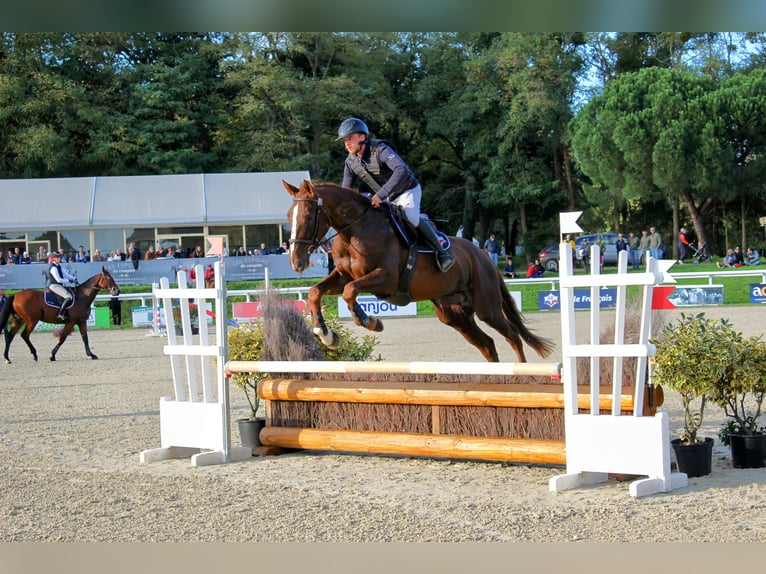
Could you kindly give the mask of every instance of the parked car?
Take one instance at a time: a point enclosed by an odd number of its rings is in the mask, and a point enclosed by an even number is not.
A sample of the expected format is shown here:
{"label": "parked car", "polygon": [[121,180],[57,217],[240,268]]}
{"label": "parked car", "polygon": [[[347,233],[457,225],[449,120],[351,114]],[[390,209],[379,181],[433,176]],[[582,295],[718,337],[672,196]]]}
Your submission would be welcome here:
{"label": "parked car", "polygon": [[[617,252],[616,247],[617,233],[610,233],[587,234],[579,236],[575,238],[575,256],[577,262],[581,261],[581,250],[586,239],[590,245],[595,244],[597,238],[601,237],[606,246],[606,250],[604,254],[604,265],[616,265],[617,261]],[[560,255],[559,250],[559,244],[554,244],[547,247],[540,252],[538,257],[547,271],[554,272],[558,272]]]}

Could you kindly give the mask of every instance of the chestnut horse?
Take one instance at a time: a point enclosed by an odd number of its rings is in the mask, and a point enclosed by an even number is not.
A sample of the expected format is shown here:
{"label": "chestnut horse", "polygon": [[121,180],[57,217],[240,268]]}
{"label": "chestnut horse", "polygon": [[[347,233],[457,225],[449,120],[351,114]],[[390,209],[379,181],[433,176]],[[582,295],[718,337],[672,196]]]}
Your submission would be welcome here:
{"label": "chestnut horse", "polygon": [[111,295],[119,295],[120,289],[104,266],[101,273],[90,278],[74,289],[74,301],[67,311],[67,319],[63,321],[57,317],[59,306],[52,306],[45,303],[45,292],[32,289],[22,290],[8,297],[0,313],[0,328],[13,318],[7,329],[4,353],[5,362],[10,364],[9,349],[12,341],[21,328],[25,327],[20,336],[27,344],[36,362],[38,358],[37,352],[30,339],[30,335],[39,321],[54,324],[64,324],[58,342],[51,352],[50,360],[54,361],[57,352],[77,324],[85,347],[86,354],[92,359],[99,358],[90,350],[86,324],[93,300],[101,289],[109,290]]}
{"label": "chestnut horse", "polygon": [[471,242],[460,238],[450,237],[450,252],[456,263],[446,272],[438,271],[433,252],[419,255],[412,270],[406,297],[402,300],[400,276],[408,264],[409,250],[397,234],[385,209],[373,208],[368,197],[335,184],[303,182],[299,189],[283,181],[284,186],[294,198],[288,212],[291,229],[289,258],[293,270],[301,274],[309,265],[309,256],[323,241],[330,228],[335,229],[331,250],[335,268],[322,280],[310,288],[308,296],[308,306],[313,318],[313,331],[329,348],[337,344],[335,333],[329,330],[322,316],[321,299],[326,295],[342,294],[357,324],[373,331],[382,331],[383,325],[379,318],[368,316],[357,301],[357,296],[364,292],[399,304],[430,299],[440,321],[455,329],[489,361],[495,362],[499,360],[494,340],[480,329],[475,320],[475,316],[503,335],[521,362],[526,362],[522,338],[542,357],[548,356],[554,345],[529,331],[497,268],[489,257]]}

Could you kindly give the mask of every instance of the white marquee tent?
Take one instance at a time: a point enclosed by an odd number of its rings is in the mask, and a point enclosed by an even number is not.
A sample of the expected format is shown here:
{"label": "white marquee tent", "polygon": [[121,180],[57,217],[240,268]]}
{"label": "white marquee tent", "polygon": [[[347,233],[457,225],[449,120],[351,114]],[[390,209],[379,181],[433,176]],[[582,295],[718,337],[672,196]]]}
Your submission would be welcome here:
{"label": "white marquee tent", "polygon": [[297,186],[310,178],[308,171],[288,172],[199,174],[0,180],[0,232],[22,232],[53,229],[67,229],[199,225],[284,224],[291,199],[282,184],[282,179]]}

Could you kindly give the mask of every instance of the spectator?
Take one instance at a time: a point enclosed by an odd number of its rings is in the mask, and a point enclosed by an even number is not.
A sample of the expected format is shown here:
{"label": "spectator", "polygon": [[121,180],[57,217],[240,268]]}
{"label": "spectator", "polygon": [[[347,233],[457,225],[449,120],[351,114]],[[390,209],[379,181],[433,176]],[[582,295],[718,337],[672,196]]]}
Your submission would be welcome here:
{"label": "spectator", "polygon": [[78,248],[78,251],[75,256],[75,262],[80,263],[86,263],[90,261],[89,255],[84,251],[84,248],[81,244]]}
{"label": "spectator", "polygon": [[132,263],[134,270],[137,270],[141,259],[141,253],[140,249],[136,246],[135,242],[130,242],[128,249],[128,254],[129,258]]}
{"label": "spectator", "polygon": [[739,246],[736,246],[734,250],[734,255],[736,259],[736,261],[734,266],[737,267],[744,265],[744,255],[741,250]]}
{"label": "spectator", "polygon": [[21,254],[21,252],[19,247],[15,247],[12,253],[9,250],[9,255],[12,260],[13,265],[14,264],[20,264]]}
{"label": "spectator", "polygon": [[724,257],[723,262],[716,262],[717,267],[721,268],[724,267],[733,267],[737,266],[737,260],[736,256],[731,248],[728,248],[726,254]]}
{"label": "spectator", "polygon": [[105,261],[105,257],[102,254],[100,249],[96,249],[92,258],[92,261],[97,262],[101,262]]}
{"label": "spectator", "polygon": [[153,246],[149,246],[144,256],[145,261],[146,260],[152,260],[156,259],[157,255],[157,254]]}
{"label": "spectator", "polygon": [[121,326],[121,303],[117,295],[113,295],[109,302],[109,307],[111,314],[112,324],[116,326]]}
{"label": "spectator", "polygon": [[683,260],[686,258],[689,242],[686,228],[682,227],[679,232],[678,237],[679,258],[679,262],[683,264]]}
{"label": "spectator", "polygon": [[186,257],[185,252],[182,246],[180,244],[175,250],[173,257],[177,259],[184,258]]}
{"label": "spectator", "polygon": [[517,274],[516,270],[515,265],[511,257],[508,257],[505,266],[503,270],[503,276],[510,278],[517,278]]}
{"label": "spectator", "polygon": [[642,235],[640,239],[639,248],[639,262],[641,257],[646,258],[649,253],[650,256],[650,239],[647,231],[642,229]]}
{"label": "spectator", "polygon": [[126,259],[126,254],[120,249],[122,248],[117,248],[114,252],[112,259],[114,261],[125,261]]}
{"label": "spectator", "polygon": [[240,246],[237,251],[236,254],[236,256],[247,256],[248,254],[244,247],[245,246]]}
{"label": "spectator", "polygon": [[483,249],[487,252],[489,256],[492,260],[495,266],[498,266],[499,244],[494,233],[490,233],[489,237],[484,243]]}
{"label": "spectator", "polygon": [[36,256],[37,262],[41,262],[43,263],[48,262],[48,255],[43,245],[38,246],[38,251]]}
{"label": "spectator", "polygon": [[29,252],[24,251],[20,259],[20,264],[31,264],[32,260],[28,253]]}
{"label": "spectator", "polygon": [[194,250],[192,254],[193,259],[194,258],[204,258],[205,256],[200,245],[197,245]]}
{"label": "spectator", "polygon": [[0,251],[0,265],[5,265],[8,263],[2,251]]}
{"label": "spectator", "polygon": [[618,233],[617,238],[615,245],[617,253],[618,258],[621,251],[625,251],[629,254],[629,245],[627,241],[622,233]]}
{"label": "spectator", "polygon": [[266,244],[262,242],[260,245],[259,252],[260,255],[268,255],[270,254],[270,250],[266,247]]}
{"label": "spectator", "polygon": [[165,250],[160,246],[158,245],[155,251],[155,255],[157,259],[162,258],[166,256]]}
{"label": "spectator", "polygon": [[536,259],[533,263],[529,265],[526,276],[529,278],[535,278],[542,277],[544,273],[544,268],[541,264],[539,259]]}
{"label": "spectator", "polygon": [[746,254],[746,260],[745,264],[749,266],[752,265],[759,265],[761,264],[759,252],[752,247],[748,247]]}
{"label": "spectator", "polygon": [[603,269],[603,257],[606,250],[606,245],[600,236],[596,238],[596,244],[599,248],[599,269]]}
{"label": "spectator", "polygon": [[577,250],[576,243],[570,234],[566,234],[565,238],[565,242],[569,243],[571,247],[572,253],[572,269],[574,270],[576,263],[576,256]]}
{"label": "spectator", "polygon": [[580,247],[580,259],[582,262],[582,268],[586,273],[590,273],[590,244],[586,238],[582,243],[582,247]]}
{"label": "spectator", "polygon": [[657,231],[656,227],[652,226],[649,231],[649,248],[652,257],[659,260],[663,258],[663,243],[661,234]]}
{"label": "spectator", "polygon": [[631,231],[628,238],[629,263],[633,269],[639,269],[640,265],[640,258],[641,254],[640,245],[641,240]]}
{"label": "spectator", "polygon": [[215,274],[214,269],[212,264],[208,264],[204,271],[204,282],[206,288],[211,288],[215,286]]}

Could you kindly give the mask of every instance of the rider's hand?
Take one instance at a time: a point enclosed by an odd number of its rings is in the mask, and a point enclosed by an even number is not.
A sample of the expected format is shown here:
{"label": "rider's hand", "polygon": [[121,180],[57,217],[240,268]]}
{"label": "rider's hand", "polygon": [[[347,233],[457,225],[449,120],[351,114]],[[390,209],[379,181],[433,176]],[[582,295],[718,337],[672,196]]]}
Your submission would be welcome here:
{"label": "rider's hand", "polygon": [[378,195],[374,195],[371,199],[371,204],[374,208],[378,208],[379,207],[381,203],[381,199]]}

